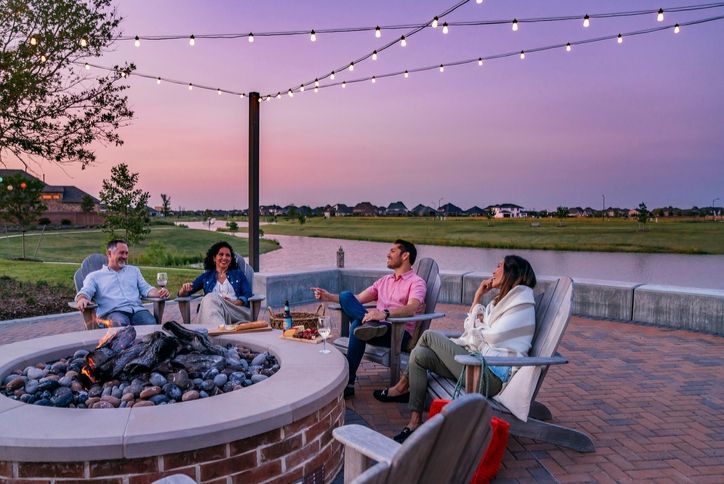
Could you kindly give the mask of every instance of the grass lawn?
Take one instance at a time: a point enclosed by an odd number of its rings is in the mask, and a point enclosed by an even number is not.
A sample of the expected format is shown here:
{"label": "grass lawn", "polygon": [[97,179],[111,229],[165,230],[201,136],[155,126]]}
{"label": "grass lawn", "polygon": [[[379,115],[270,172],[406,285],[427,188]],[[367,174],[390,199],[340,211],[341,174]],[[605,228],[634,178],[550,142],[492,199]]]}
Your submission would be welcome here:
{"label": "grass lawn", "polygon": [[[245,256],[249,255],[247,240],[223,233],[189,229],[172,226],[154,226],[146,240],[130,248],[130,263],[140,265],[182,265],[186,262],[202,260],[209,246],[220,240],[227,240],[236,251]],[[108,234],[100,231],[90,230],[67,230],[65,231],[46,232],[42,236],[38,233],[28,233],[25,238],[26,256],[46,261],[79,263],[88,255],[94,252],[105,253],[105,244],[108,239]],[[9,237],[0,237],[0,258],[17,258],[21,256],[21,237],[11,233]],[[278,245],[275,241],[262,240],[260,247],[261,254],[277,249]],[[179,261],[166,262],[175,258]],[[36,245],[38,249],[35,254]]]}
{"label": "grass lawn", "polygon": [[[309,218],[305,224],[283,220],[276,224],[263,226],[264,234],[298,235],[388,242],[397,238],[404,238],[420,244],[490,248],[561,250],[618,252],[713,254],[724,254],[724,223],[696,220],[671,220],[659,219],[659,223],[651,222],[646,224],[646,230],[642,231],[637,221],[621,219],[594,220],[581,218],[565,220],[564,226],[559,226],[559,219],[513,220],[494,220],[489,222],[484,218],[449,218],[443,221],[428,218],[358,217],[337,217],[329,219],[315,217]],[[532,227],[531,222],[539,223],[538,227]]]}

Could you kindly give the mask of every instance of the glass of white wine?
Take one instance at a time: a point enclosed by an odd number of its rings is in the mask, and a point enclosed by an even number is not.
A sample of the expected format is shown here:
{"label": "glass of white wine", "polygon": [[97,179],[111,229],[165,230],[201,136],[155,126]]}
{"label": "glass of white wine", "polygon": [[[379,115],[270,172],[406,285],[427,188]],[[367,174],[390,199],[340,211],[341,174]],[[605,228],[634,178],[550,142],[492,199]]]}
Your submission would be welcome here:
{"label": "glass of white wine", "polygon": [[318,331],[323,340],[323,349],[318,352],[328,354],[332,352],[326,348],[326,339],[330,336],[332,328],[331,323],[331,316],[320,316],[318,322]]}

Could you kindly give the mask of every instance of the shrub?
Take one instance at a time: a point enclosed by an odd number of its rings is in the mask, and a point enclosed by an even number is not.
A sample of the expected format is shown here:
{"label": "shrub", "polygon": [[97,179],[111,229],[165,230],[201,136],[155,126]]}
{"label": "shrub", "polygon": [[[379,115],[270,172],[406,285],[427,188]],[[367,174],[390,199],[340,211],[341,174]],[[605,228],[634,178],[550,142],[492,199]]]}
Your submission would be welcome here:
{"label": "shrub", "polygon": [[68,219],[62,219],[61,221],[61,225],[64,226],[68,226],[72,225],[72,221]]}
{"label": "shrub", "polygon": [[46,226],[51,224],[51,220],[50,219],[46,217],[43,217],[38,220],[38,224],[40,225],[44,225]]}

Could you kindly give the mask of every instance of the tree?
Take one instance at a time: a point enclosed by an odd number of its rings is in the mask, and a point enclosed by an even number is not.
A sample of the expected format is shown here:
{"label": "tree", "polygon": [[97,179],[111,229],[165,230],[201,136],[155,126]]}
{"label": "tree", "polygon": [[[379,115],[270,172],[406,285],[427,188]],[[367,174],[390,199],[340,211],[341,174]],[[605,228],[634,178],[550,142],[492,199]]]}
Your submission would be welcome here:
{"label": "tree", "polygon": [[494,218],[494,213],[492,209],[488,208],[486,209],[484,209],[483,212],[484,216],[487,218],[488,222],[488,226],[490,226],[492,222],[493,216]]}
{"label": "tree", "polygon": [[81,201],[81,210],[86,213],[90,213],[94,211],[95,207],[95,203],[92,197],[88,194],[84,195]]}
{"label": "tree", "polygon": [[128,108],[126,96],[120,94],[129,87],[123,83],[123,78],[135,69],[134,65],[115,66],[110,72],[99,75],[100,70],[88,70],[84,68],[85,59],[99,56],[109,48],[119,34],[118,27],[121,20],[110,0],[3,0],[0,4],[0,164],[4,165],[8,154],[28,167],[28,161],[36,162],[36,157],[60,164],[79,163],[84,168],[97,159],[93,150],[99,144],[123,144],[116,130],[131,119],[133,112]]}
{"label": "tree", "polygon": [[238,230],[238,224],[236,221],[232,220],[231,221],[227,221],[226,224],[228,228],[231,232],[237,232]]}
{"label": "tree", "polygon": [[19,226],[22,234],[22,258],[25,258],[25,241],[24,237],[27,230],[47,208],[41,199],[41,194],[44,184],[38,179],[27,179],[18,173],[0,179],[0,218]]}
{"label": "tree", "polygon": [[150,231],[148,227],[149,221],[147,203],[150,196],[148,192],[144,192],[136,186],[139,177],[138,173],[131,173],[124,162],[111,168],[111,180],[103,180],[100,196],[101,201],[106,207],[106,219],[103,227],[104,231],[109,232],[112,238],[116,238],[116,231],[123,231],[125,239],[130,243],[136,243],[144,239]]}
{"label": "tree", "polygon": [[638,213],[637,217],[638,221],[641,225],[641,230],[645,230],[645,225],[651,217],[651,212],[647,208],[646,204],[643,202],[641,202],[638,207]]}
{"label": "tree", "polygon": [[162,202],[162,212],[164,217],[168,217],[170,215],[171,205],[171,200],[170,196],[167,195],[162,193],[160,196],[161,196]]}
{"label": "tree", "polygon": [[563,221],[567,218],[569,211],[568,212],[568,207],[562,206],[558,206],[555,213],[556,217],[559,218],[559,226],[563,226]]}

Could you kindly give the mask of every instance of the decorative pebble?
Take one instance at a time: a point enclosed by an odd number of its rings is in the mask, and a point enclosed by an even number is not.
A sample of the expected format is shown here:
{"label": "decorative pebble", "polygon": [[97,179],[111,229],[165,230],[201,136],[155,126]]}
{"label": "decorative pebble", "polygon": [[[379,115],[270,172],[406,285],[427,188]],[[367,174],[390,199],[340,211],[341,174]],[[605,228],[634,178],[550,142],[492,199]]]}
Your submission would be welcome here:
{"label": "decorative pebble", "polygon": [[52,404],[50,399],[48,398],[41,398],[43,399],[39,399],[32,403],[36,404],[34,405],[45,406],[51,406]]}
{"label": "decorative pebble", "polygon": [[99,401],[100,401],[100,397],[89,397],[91,398],[87,398],[86,403],[85,401],[86,406],[90,408],[93,405]]}
{"label": "decorative pebble", "polygon": [[182,369],[175,373],[169,374],[169,381],[175,384],[182,389],[185,389],[189,387],[190,381],[188,374],[185,370]]}
{"label": "decorative pebble", "polygon": [[29,394],[34,394],[38,390],[39,382],[36,380],[29,380],[25,385],[25,392]]}
{"label": "decorative pebble", "polygon": [[256,375],[252,375],[251,380],[254,383],[258,383],[267,379],[268,378],[266,375],[258,374]]}
{"label": "decorative pebble", "polygon": [[67,387],[59,387],[55,392],[54,396],[51,400],[54,406],[59,407],[66,407],[73,402],[74,397],[71,389]]}
{"label": "decorative pebble", "polygon": [[28,369],[27,374],[28,378],[31,379],[38,380],[44,377],[45,376],[45,372],[41,369],[31,367],[31,368]]}
{"label": "decorative pebble", "polygon": [[89,353],[89,351],[88,350],[80,349],[73,354],[73,359],[82,359],[86,357]]}
{"label": "decorative pebble", "polygon": [[158,394],[149,398],[148,400],[152,402],[156,405],[160,405],[169,401],[169,399],[166,395],[162,394]]}
{"label": "decorative pebble", "polygon": [[72,378],[71,378],[66,375],[58,380],[58,381],[61,386],[68,387],[72,384]]}
{"label": "decorative pebble", "polygon": [[173,383],[168,382],[163,388],[164,394],[173,400],[179,400],[184,392],[178,386]]}
{"label": "decorative pebble", "polygon": [[161,388],[157,386],[154,386],[146,388],[144,390],[140,392],[140,398],[143,399],[147,399],[151,397],[160,393],[161,392]]}
{"label": "decorative pebble", "polygon": [[9,390],[15,390],[21,388],[25,385],[26,379],[25,377],[16,377],[16,378],[9,382],[6,387]]}
{"label": "decorative pebble", "polygon": [[56,380],[44,378],[39,381],[38,391],[43,391],[53,391],[61,385]]}
{"label": "decorative pebble", "polygon": [[150,383],[155,386],[162,387],[167,383],[167,379],[162,375],[159,373],[152,373],[149,379]]}
{"label": "decorative pebble", "polygon": [[182,395],[182,401],[186,402],[187,401],[195,400],[199,398],[199,392],[195,390],[191,390],[186,392]]}
{"label": "decorative pebble", "polygon": [[120,403],[120,399],[112,396],[104,396],[101,398],[101,402],[105,401],[106,402],[110,403],[113,407],[118,407]]}
{"label": "decorative pebble", "polygon": [[265,353],[261,353],[254,358],[251,363],[252,367],[253,366],[259,365],[259,366],[263,365],[266,361],[268,354],[269,353],[263,352]]}
{"label": "decorative pebble", "polygon": [[213,378],[213,382],[215,386],[222,387],[225,385],[228,379],[227,375],[223,373],[217,375]]}
{"label": "decorative pebble", "polygon": [[92,405],[90,408],[97,409],[102,409],[115,408],[110,402],[104,401],[101,400]]}
{"label": "decorative pebble", "polygon": [[133,408],[142,407],[146,407],[155,406],[155,405],[152,401],[146,400],[140,400],[133,404]]}
{"label": "decorative pebble", "polygon": [[134,400],[134,397],[132,393],[124,393],[121,398],[122,401],[125,402],[129,402]]}

